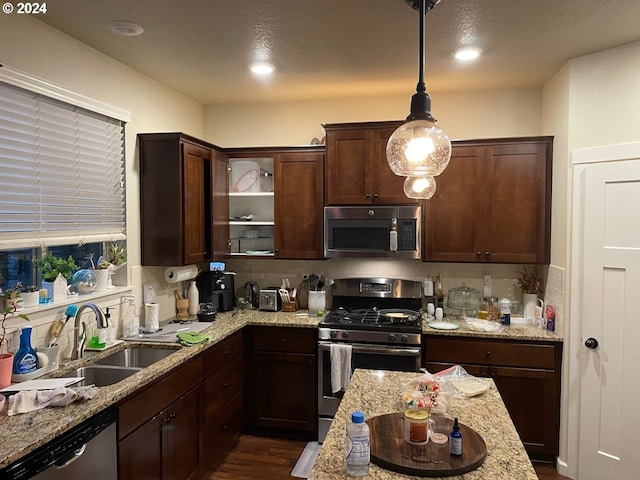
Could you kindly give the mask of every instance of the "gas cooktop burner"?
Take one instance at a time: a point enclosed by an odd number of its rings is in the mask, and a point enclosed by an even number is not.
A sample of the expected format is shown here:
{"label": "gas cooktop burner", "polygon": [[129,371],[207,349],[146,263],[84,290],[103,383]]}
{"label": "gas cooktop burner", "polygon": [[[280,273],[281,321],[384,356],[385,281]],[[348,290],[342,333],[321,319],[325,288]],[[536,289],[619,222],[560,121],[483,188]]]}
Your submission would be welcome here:
{"label": "gas cooktop burner", "polygon": [[408,310],[392,309],[379,309],[375,308],[365,309],[353,309],[339,308],[329,312],[326,318],[321,322],[321,326],[356,329],[382,329],[390,331],[408,331],[413,330],[420,331],[422,323],[420,313]]}

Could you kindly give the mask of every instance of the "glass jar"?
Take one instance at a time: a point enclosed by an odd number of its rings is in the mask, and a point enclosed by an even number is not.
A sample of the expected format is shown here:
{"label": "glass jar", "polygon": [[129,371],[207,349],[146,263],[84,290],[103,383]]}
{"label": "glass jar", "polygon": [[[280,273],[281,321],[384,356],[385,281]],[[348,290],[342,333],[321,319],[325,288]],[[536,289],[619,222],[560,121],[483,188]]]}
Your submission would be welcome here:
{"label": "glass jar", "polygon": [[274,185],[273,182],[273,174],[265,170],[261,170],[260,175],[260,190],[263,192],[273,192]]}

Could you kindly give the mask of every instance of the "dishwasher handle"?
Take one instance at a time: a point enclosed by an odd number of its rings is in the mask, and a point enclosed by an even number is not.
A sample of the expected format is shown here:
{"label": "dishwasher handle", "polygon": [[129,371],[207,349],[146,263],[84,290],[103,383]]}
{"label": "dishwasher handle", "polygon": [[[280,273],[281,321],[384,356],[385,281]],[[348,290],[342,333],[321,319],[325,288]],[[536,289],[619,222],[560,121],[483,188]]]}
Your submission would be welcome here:
{"label": "dishwasher handle", "polygon": [[68,456],[58,461],[54,464],[55,468],[59,469],[63,469],[72,464],[80,458],[84,453],[88,444],[85,443],[78,449],[73,452]]}

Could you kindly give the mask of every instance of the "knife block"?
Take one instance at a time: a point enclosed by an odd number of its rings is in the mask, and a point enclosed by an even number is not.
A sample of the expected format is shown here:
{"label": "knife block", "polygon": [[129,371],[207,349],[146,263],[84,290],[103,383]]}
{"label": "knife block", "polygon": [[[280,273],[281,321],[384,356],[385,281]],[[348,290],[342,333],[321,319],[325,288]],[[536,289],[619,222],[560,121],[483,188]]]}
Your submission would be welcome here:
{"label": "knife block", "polygon": [[286,302],[282,302],[281,310],[284,312],[294,312],[298,310],[297,302],[295,298],[294,297],[293,301]]}

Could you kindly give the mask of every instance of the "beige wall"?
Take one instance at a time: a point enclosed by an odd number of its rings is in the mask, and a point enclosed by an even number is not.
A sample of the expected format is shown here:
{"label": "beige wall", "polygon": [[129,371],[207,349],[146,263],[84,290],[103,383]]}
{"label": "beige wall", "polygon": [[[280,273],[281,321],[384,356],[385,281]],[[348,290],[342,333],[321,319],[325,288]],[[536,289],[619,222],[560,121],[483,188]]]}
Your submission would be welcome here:
{"label": "beige wall", "polygon": [[[0,15],[0,62],[6,65],[91,98],[131,111],[131,121],[126,127],[127,226],[129,262],[134,293],[142,299],[142,284],[148,281],[150,274],[140,267],[139,181],[136,136],[138,132],[182,131],[198,137],[203,137],[203,106],[128,67],[71,38],[28,15]],[[56,315],[60,317],[64,307],[30,315],[34,329],[33,345],[41,345],[48,331],[48,325]],[[163,302],[163,314],[169,316],[173,311],[173,302],[172,298]],[[117,305],[118,296],[100,301],[102,307]],[[115,309],[113,319],[117,321],[117,309]]]}
{"label": "beige wall", "polygon": [[[243,146],[303,145],[309,143],[313,137],[320,139],[324,136],[321,124],[329,123],[394,120],[402,120],[408,115],[411,91],[408,85],[407,95],[352,98],[338,98],[322,100],[255,104],[207,105],[204,110],[205,139],[222,147]],[[461,139],[541,135],[542,90],[538,88],[522,88],[479,91],[474,92],[432,93],[432,113],[437,117],[439,125],[447,132],[451,139]]]}
{"label": "beige wall", "polygon": [[638,141],[640,134],[640,41],[573,60],[568,63],[570,67],[569,144],[570,149],[617,144]]}
{"label": "beige wall", "polygon": [[52,28],[45,24],[26,15],[0,15],[0,61],[11,67],[41,78],[88,97],[131,111],[131,121],[126,128],[127,190],[127,225],[130,260],[135,266],[140,264],[139,239],[139,200],[136,136],[138,132],[183,131],[198,137],[203,136],[202,105],[178,93]]}

